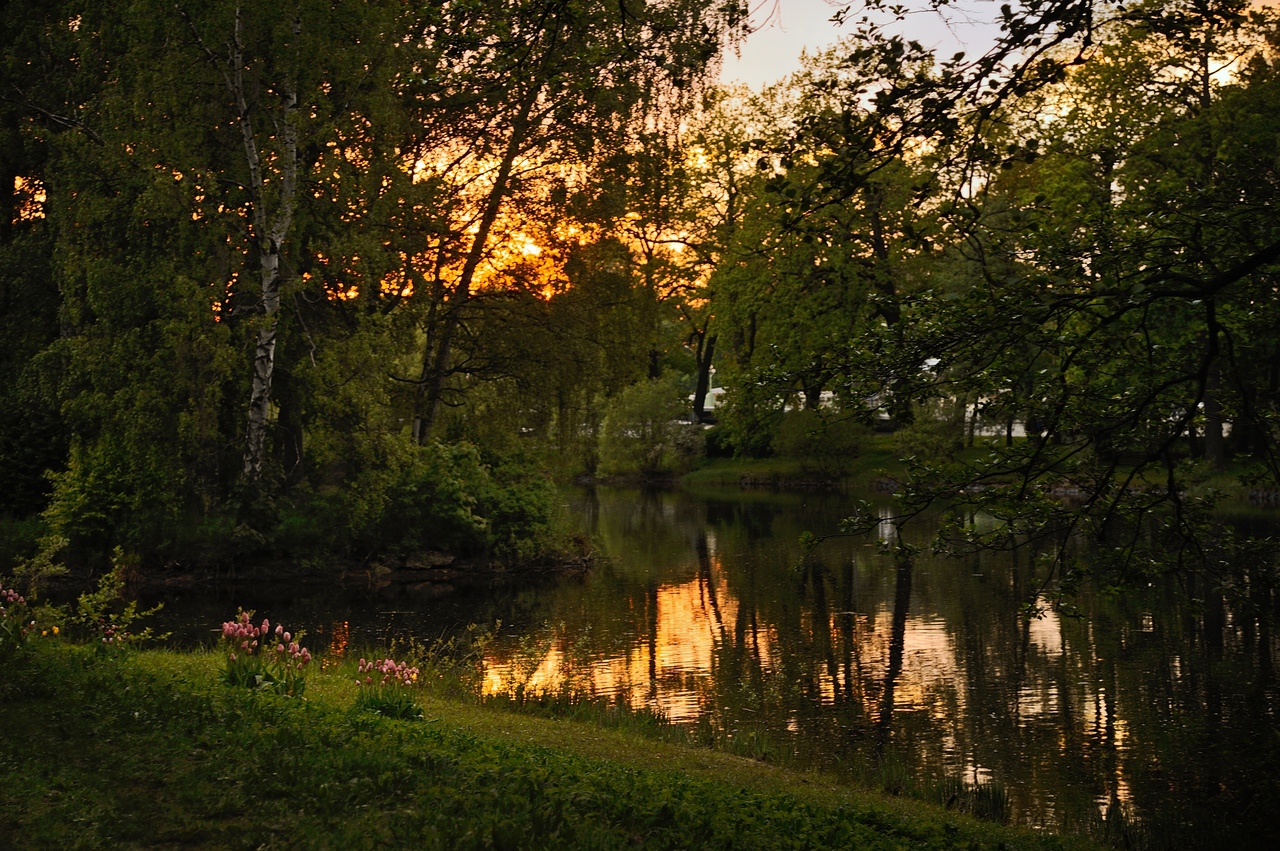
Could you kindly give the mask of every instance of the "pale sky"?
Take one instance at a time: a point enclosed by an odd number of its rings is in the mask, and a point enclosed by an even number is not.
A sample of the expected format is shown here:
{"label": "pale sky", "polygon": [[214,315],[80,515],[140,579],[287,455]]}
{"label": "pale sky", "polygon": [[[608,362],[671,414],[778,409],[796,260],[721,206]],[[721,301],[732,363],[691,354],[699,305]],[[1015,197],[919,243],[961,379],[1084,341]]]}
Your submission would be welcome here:
{"label": "pale sky", "polygon": [[[761,30],[751,35],[741,47],[741,57],[735,57],[732,51],[726,53],[721,74],[722,83],[741,82],[758,91],[764,85],[776,82],[798,69],[800,52],[807,48],[811,52],[829,46],[851,29],[848,25],[838,26],[829,19],[844,4],[836,0],[750,0],[753,22],[768,21]],[[998,26],[992,23],[997,17],[1001,0],[965,0],[951,4],[946,10],[949,20],[945,21],[932,11],[923,11],[909,16],[900,26],[904,33],[928,47],[939,48],[944,58],[963,49],[972,57],[986,51],[998,34]],[[927,5],[921,0],[901,0],[905,6],[923,9]]]}

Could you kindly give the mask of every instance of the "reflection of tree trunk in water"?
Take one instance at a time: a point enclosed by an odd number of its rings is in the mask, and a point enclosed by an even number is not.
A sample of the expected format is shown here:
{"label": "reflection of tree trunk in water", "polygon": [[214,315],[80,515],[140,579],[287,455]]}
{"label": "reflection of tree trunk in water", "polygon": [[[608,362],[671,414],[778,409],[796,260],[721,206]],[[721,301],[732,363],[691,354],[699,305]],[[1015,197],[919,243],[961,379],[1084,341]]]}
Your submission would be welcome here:
{"label": "reflection of tree trunk in water", "polygon": [[[812,618],[814,638],[818,655],[825,663],[833,686],[833,698],[836,703],[840,703],[839,684],[839,667],[834,653],[831,632],[831,613],[826,591],[826,570],[816,565],[813,574],[813,607]],[[814,696],[815,700],[820,703],[822,698],[821,682],[818,669],[815,669]]]}
{"label": "reflection of tree trunk in water", "polygon": [[[845,700],[850,703],[854,702],[860,689],[855,689],[855,672],[860,671],[856,631],[854,588],[855,584],[855,563],[851,558],[843,567],[840,599],[841,611],[837,619],[838,638],[843,642],[843,660],[845,671],[843,689]],[[836,683],[837,690],[842,686],[837,678]],[[860,676],[856,681],[860,683]]]}
{"label": "reflection of tree trunk in water", "polygon": [[[1099,731],[1100,743],[1099,753],[1102,764],[1099,768],[1099,773],[1104,779],[1110,793],[1108,819],[1123,815],[1118,809],[1119,805],[1120,761],[1116,736],[1116,707],[1118,696],[1118,677],[1114,659],[1109,656],[1102,661],[1102,695],[1100,700],[1103,712],[1102,724]],[[1068,739],[1068,748],[1074,744]]]}
{"label": "reflection of tree trunk in water", "polygon": [[757,615],[755,607],[756,591],[755,565],[749,562],[745,566],[746,570],[739,593],[734,630],[734,644],[739,664],[739,673],[735,685],[739,686],[749,682],[752,689],[758,694],[762,694],[763,680],[757,630]]}
{"label": "reflection of tree trunk in water", "polygon": [[753,691],[758,695],[763,695],[763,666],[759,640],[759,628],[757,614],[753,607],[750,613],[749,622],[751,637],[751,652],[750,656],[751,666],[750,672]]}
{"label": "reflection of tree trunk in water", "polygon": [[699,568],[699,580],[711,609],[719,640],[723,643],[725,630],[723,620],[711,575],[711,564],[708,539],[704,529],[703,533],[697,539],[696,550]]}
{"label": "reflection of tree trunk in water", "polygon": [[891,736],[896,681],[902,671],[905,640],[905,631],[912,583],[913,563],[910,559],[898,563],[896,574],[896,587],[889,648],[889,657],[881,699],[881,704],[878,720],[877,751],[882,756]]}
{"label": "reflection of tree trunk in water", "polygon": [[[1022,617],[1018,634],[1018,642],[1014,649],[1014,667],[1007,694],[1006,703],[1010,707],[1015,721],[1021,715],[1022,688],[1027,678],[1027,665],[1030,647],[1030,617]],[[1024,569],[1019,564],[1019,553],[1024,549],[1013,545],[1010,550],[1011,574],[1011,590],[1013,599],[1025,599],[1024,581]],[[975,700],[978,693],[979,682],[970,671],[967,676],[969,690],[967,700]],[[1030,579],[1034,580],[1034,557],[1028,559],[1025,573]],[[967,711],[974,712],[974,707],[969,707]],[[966,611],[966,623],[970,620]]]}
{"label": "reflection of tree trunk in water", "polygon": [[1222,697],[1216,669],[1223,658],[1225,622],[1224,600],[1221,593],[1211,590],[1206,595],[1206,605],[1203,619],[1206,662],[1204,673],[1205,737],[1206,744],[1202,787],[1206,800],[1213,800],[1221,794],[1220,780],[1222,775],[1217,759],[1222,752],[1221,744]]}
{"label": "reflection of tree trunk in water", "polygon": [[747,631],[749,627],[749,616],[750,606],[745,599],[740,599],[736,608],[735,619],[732,629],[732,639],[728,644],[726,667],[722,672],[725,693],[736,693],[749,681],[754,682],[756,678],[751,670],[749,652],[747,645]]}
{"label": "reflection of tree trunk in water", "polygon": [[[1014,656],[1014,669],[1008,691],[1012,709],[1015,719],[1021,715],[1022,688],[1027,678],[1027,664],[1030,648],[1030,617],[1022,618],[1018,644]],[[979,681],[970,671],[968,675],[970,680],[970,698],[975,697]],[[1017,573],[1016,561],[1014,567],[1014,573]]]}
{"label": "reflection of tree trunk in water", "polygon": [[646,586],[646,600],[648,636],[649,676],[649,696],[652,701],[657,699],[657,670],[656,657],[658,622],[658,616],[657,583],[650,582]]}
{"label": "reflection of tree trunk in water", "polygon": [[[1059,656],[1056,668],[1055,686],[1062,738],[1065,753],[1078,753],[1083,751],[1085,733],[1083,719],[1076,711],[1072,699],[1072,689],[1077,680],[1066,653]],[[1113,743],[1114,705],[1114,670],[1103,670],[1108,682],[1099,689],[1106,694],[1107,703],[1105,724],[1107,729],[1106,740],[1108,744]],[[1106,665],[1110,665],[1112,661],[1108,659]]]}
{"label": "reflection of tree trunk in water", "polygon": [[586,489],[583,501],[583,516],[584,524],[588,536],[592,539],[598,538],[600,534],[600,519],[601,513],[599,495],[593,486]]}
{"label": "reflection of tree trunk in water", "polygon": [[1271,651],[1270,624],[1272,615],[1273,597],[1272,590],[1268,587],[1257,587],[1255,591],[1255,610],[1259,612],[1256,643],[1257,653],[1257,674],[1256,683],[1258,687],[1269,686],[1272,682],[1274,675]]}

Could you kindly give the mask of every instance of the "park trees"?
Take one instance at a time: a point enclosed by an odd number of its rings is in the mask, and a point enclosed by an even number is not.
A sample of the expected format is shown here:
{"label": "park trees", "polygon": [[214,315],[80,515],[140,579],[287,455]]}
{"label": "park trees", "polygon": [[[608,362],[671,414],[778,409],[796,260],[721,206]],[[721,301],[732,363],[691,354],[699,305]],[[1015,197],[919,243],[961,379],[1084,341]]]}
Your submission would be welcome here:
{"label": "park trees", "polygon": [[[1274,379],[1270,370],[1275,276],[1280,249],[1268,209],[1275,203],[1270,109],[1275,59],[1275,17],[1241,3],[1155,0],[1140,4],[1032,3],[1002,9],[1003,35],[984,57],[938,60],[924,47],[847,11],[854,33],[826,65],[791,81],[797,105],[778,141],[762,146],[764,178],[749,198],[746,246],[770,246],[720,264],[714,277],[718,322],[766,345],[723,347],[750,356],[756,374],[736,376],[731,395],[761,388],[766,402],[811,385],[836,387],[851,402],[879,398],[902,418],[933,399],[1006,427],[1004,439],[985,457],[920,465],[904,485],[902,520],[945,500],[961,518],[981,509],[1002,521],[981,535],[959,524],[948,539],[956,548],[1043,545],[1067,574],[1071,540],[1088,539],[1101,548],[1093,563],[1121,580],[1177,562],[1220,569],[1234,557],[1226,538],[1207,536],[1196,477],[1234,462],[1257,467],[1250,480],[1276,488]],[[1017,422],[1027,424],[1029,440],[1012,439]]]}
{"label": "park trees", "polygon": [[[917,468],[903,496],[906,516],[946,499],[961,518],[979,509],[1003,521],[982,534],[959,524],[949,542],[961,548],[1042,543],[1069,577],[1070,540],[1094,541],[1094,567],[1119,581],[1179,563],[1224,570],[1235,554],[1224,537],[1206,536],[1202,510],[1210,503],[1191,495],[1197,455],[1220,467],[1229,448],[1247,443],[1247,454],[1273,488],[1275,416],[1269,383],[1242,352],[1268,352],[1275,335],[1267,330],[1280,245],[1269,215],[1276,179],[1268,139],[1275,19],[1233,3],[1150,2],[1101,15],[1090,21],[1088,42],[1044,54],[1047,76],[1006,86],[997,76],[990,95],[966,112],[948,112],[952,130],[936,136],[918,132],[928,124],[905,120],[942,88],[923,88],[914,108],[892,100],[893,125],[931,141],[939,178],[930,201],[941,218],[951,268],[933,266],[931,285],[901,302],[901,322],[871,327],[848,348],[847,374],[921,398],[971,394],[994,420],[1025,419],[1032,439],[995,447],[987,458]],[[846,188],[866,181],[874,170],[837,150],[828,169],[849,168]],[[1246,156],[1239,143],[1247,137],[1260,146]]]}
{"label": "park trees", "polygon": [[[543,0],[425,4],[240,3],[220,0],[173,3],[48,3],[7,21],[3,126],[16,143],[5,147],[5,322],[33,333],[6,346],[4,363],[18,373],[40,369],[40,388],[67,427],[65,456],[57,439],[35,452],[38,428],[5,424],[4,456],[55,474],[47,520],[84,552],[106,552],[116,544],[160,558],[178,551],[191,526],[238,531],[220,538],[264,545],[286,511],[309,510],[375,529],[404,470],[436,470],[413,445],[459,435],[435,429],[442,405],[472,399],[490,410],[511,411],[476,389],[486,381],[514,382],[545,403],[547,387],[596,370],[561,368],[602,355],[578,338],[587,331],[609,343],[597,320],[630,312],[632,259],[614,235],[616,221],[596,180],[608,158],[643,144],[643,129],[657,120],[670,122],[743,19],[739,4],[693,0],[630,4]],[[42,500],[36,484],[20,508],[28,512]]]}
{"label": "park trees", "polygon": [[[165,549],[181,522],[223,508],[238,481],[255,493],[263,486],[269,426],[292,415],[271,392],[277,369],[283,303],[300,289],[309,251],[334,195],[318,188],[340,170],[341,138],[355,138],[375,107],[371,94],[393,20],[373,7],[344,11],[327,5],[152,4],[141,0],[124,6],[88,4],[46,22],[67,41],[66,61],[96,84],[71,102],[37,105],[36,113],[73,111],[80,118],[50,143],[46,212],[55,237],[62,331],[46,357],[57,366],[63,411],[74,432],[67,469],[58,474],[49,517],[62,532],[96,550],[119,542],[133,549]],[[253,350],[244,373],[236,369],[242,342]],[[230,447],[239,447],[239,469],[229,466]],[[339,47],[325,45],[344,32],[353,38]],[[236,418],[236,398],[248,401]],[[253,515],[252,497],[241,508]]]}
{"label": "park trees", "polygon": [[[937,211],[922,201],[933,182],[931,152],[911,157],[882,150],[885,132],[864,96],[870,77],[882,72],[872,64],[849,61],[850,42],[810,59],[807,67],[754,108],[772,119],[747,144],[753,174],[742,182],[752,190],[739,199],[739,220],[711,281],[723,336],[726,371],[734,385],[730,398],[729,424],[738,448],[754,453],[768,450],[768,420],[777,418],[784,398],[793,398],[797,406],[814,411],[825,393],[837,395],[853,416],[865,416],[864,399],[882,388],[865,386],[847,367],[847,343],[873,326],[894,332],[900,318],[903,295],[921,287],[936,232]],[[891,409],[903,416],[909,401],[893,387],[883,396]]]}
{"label": "park trees", "polygon": [[[493,292],[509,290],[530,257],[583,242],[598,216],[619,219],[624,209],[610,210],[609,192],[627,191],[615,182],[594,183],[610,159],[639,157],[656,123],[664,122],[705,75],[723,39],[743,21],[738,5],[688,0],[639,4],[537,0],[533,2],[446,5],[432,31],[433,62],[419,67],[424,125],[431,128],[412,147],[417,179],[445,185],[456,203],[413,264],[427,271],[415,309],[421,318],[422,360],[414,381],[418,388],[413,434],[422,440],[431,434],[443,406],[469,386],[468,379],[476,376],[469,348],[457,345]],[[534,290],[547,297],[562,285],[554,279],[533,282]]]}

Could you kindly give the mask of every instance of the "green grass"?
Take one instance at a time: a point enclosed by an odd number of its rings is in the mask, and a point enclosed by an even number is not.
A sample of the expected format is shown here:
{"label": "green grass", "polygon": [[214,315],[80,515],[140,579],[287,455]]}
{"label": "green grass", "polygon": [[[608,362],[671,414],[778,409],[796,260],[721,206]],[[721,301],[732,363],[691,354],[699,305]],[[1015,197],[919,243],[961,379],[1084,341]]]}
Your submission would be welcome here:
{"label": "green grass", "polygon": [[208,653],[137,652],[114,658],[65,644],[43,641],[4,662],[0,706],[0,848],[870,848],[1036,848],[1089,847],[1084,843],[984,823],[935,807],[871,794],[713,750],[685,748],[611,729],[423,697],[426,721],[397,721],[353,710],[357,688],[349,665],[310,672],[305,700],[230,688],[218,681],[219,659]]}
{"label": "green grass", "polygon": [[[806,487],[824,481],[824,475],[807,468],[801,458],[715,458],[680,478],[681,485],[691,490],[738,488],[773,488],[784,490]],[[865,489],[879,478],[903,479],[908,473],[907,465],[898,457],[900,453],[893,434],[873,434],[863,442],[857,455],[846,459],[838,470],[828,471],[824,482],[831,488]],[[1249,487],[1241,484],[1241,478],[1249,469],[1232,461],[1224,471],[1212,472],[1203,466],[1191,479],[1189,494],[1199,496],[1214,490],[1220,497],[1219,509],[1233,513],[1273,516],[1276,510],[1271,506],[1257,507],[1248,502]],[[1003,444],[1003,437],[979,437],[973,446],[957,451],[954,460],[970,464],[978,462],[989,454],[991,444]],[[1153,481],[1142,480],[1146,484],[1164,485],[1162,474]],[[1123,476],[1130,468],[1121,466],[1116,473]]]}
{"label": "green grass", "polygon": [[846,459],[835,469],[820,471],[807,466],[803,459],[793,458],[719,458],[709,459],[705,465],[681,477],[681,485],[691,488],[724,487],[740,487],[744,482],[756,486],[776,486],[781,488],[828,479],[835,485],[842,483],[860,487],[869,485],[874,479],[884,476],[901,475],[906,468],[897,457],[892,436],[878,434],[868,437],[857,454]]}

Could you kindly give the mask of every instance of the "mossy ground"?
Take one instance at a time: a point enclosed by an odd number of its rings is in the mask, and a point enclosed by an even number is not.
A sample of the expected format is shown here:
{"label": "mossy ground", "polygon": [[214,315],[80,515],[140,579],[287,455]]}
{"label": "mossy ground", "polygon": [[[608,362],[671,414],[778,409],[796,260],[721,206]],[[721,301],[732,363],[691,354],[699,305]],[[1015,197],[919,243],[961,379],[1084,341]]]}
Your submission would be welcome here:
{"label": "mossy ground", "polygon": [[1084,842],[983,823],[937,808],[838,786],[819,776],[792,773],[724,753],[680,747],[613,730],[425,697],[426,721],[396,721],[352,710],[356,689],[350,665],[311,672],[305,700],[229,688],[218,681],[219,658],[207,653],[135,652],[113,657],[57,642],[42,642],[5,661],[0,703],[0,846],[8,848],[871,848],[1088,848]]}

